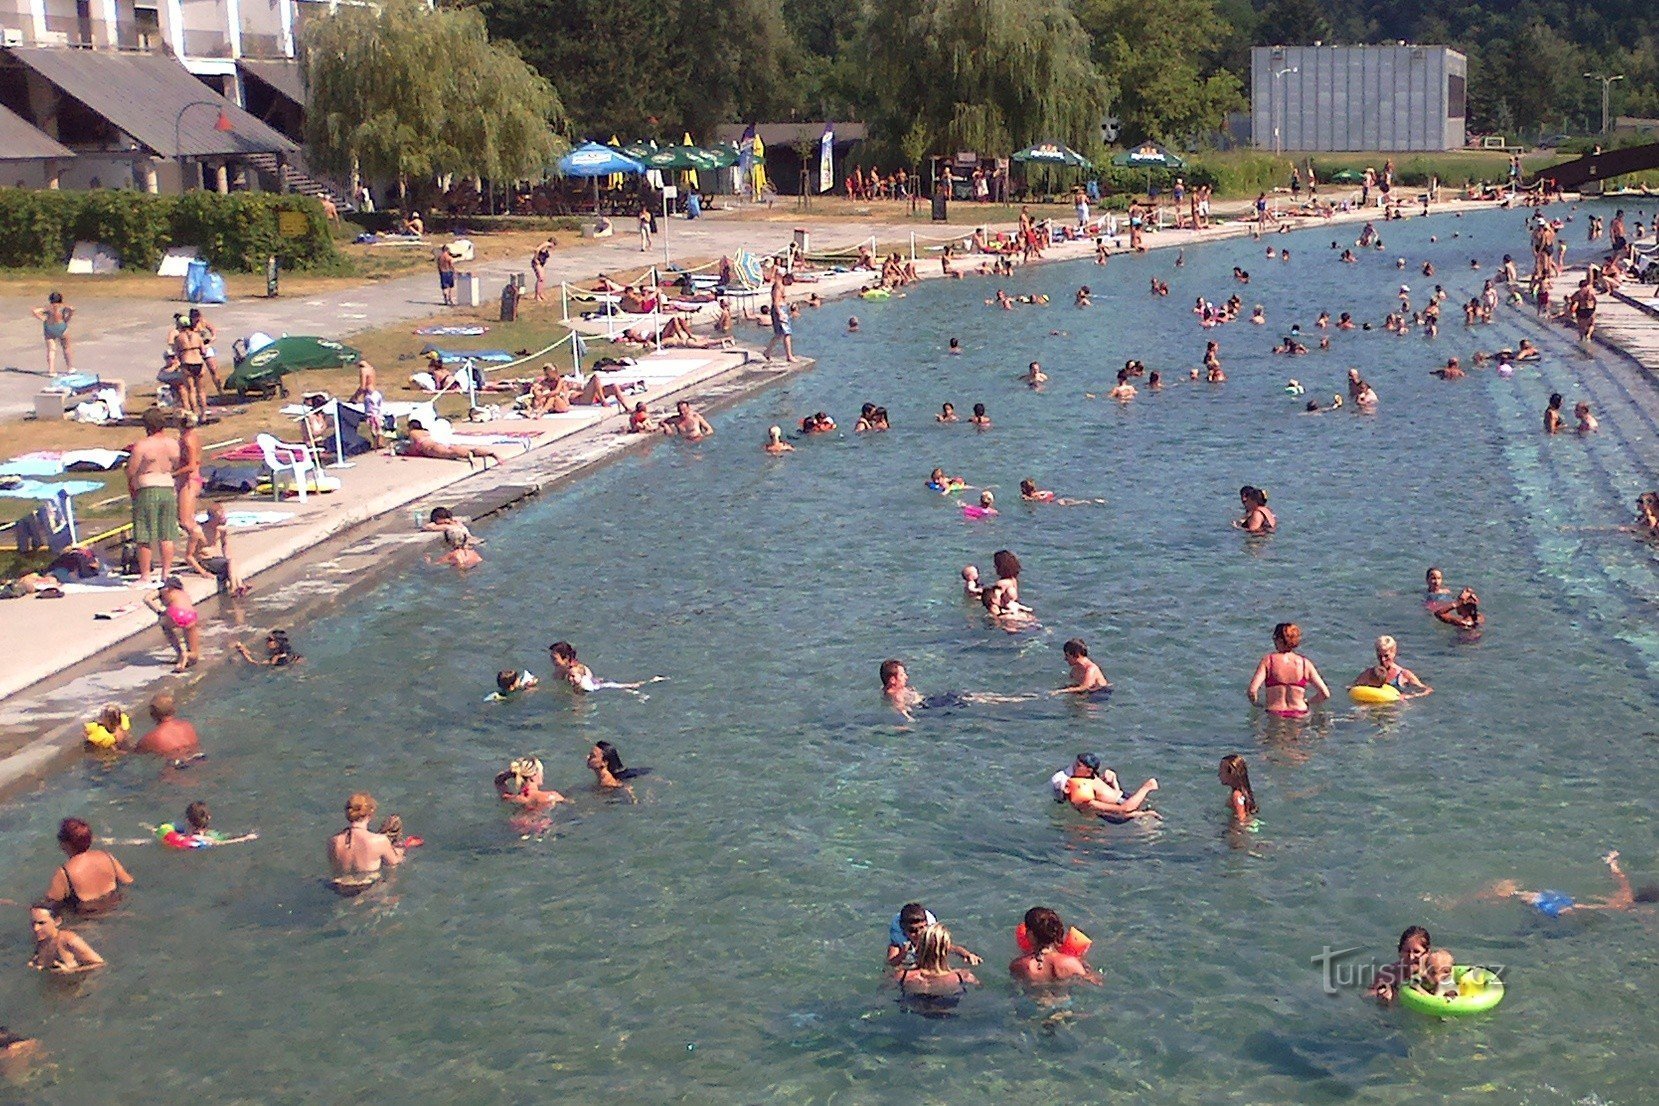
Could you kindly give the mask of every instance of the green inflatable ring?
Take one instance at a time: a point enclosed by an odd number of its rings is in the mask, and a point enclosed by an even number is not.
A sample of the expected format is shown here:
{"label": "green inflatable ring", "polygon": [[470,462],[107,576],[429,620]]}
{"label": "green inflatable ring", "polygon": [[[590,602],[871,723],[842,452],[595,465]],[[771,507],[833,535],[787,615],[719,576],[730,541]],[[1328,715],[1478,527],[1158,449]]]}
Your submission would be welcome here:
{"label": "green inflatable ring", "polygon": [[1402,1006],[1417,1012],[1433,1016],[1461,1016],[1483,1013],[1492,1009],[1501,1002],[1505,994],[1505,985],[1501,979],[1485,968],[1459,965],[1454,967],[1453,977],[1459,992],[1456,997],[1438,997],[1409,986],[1399,991],[1396,997]]}

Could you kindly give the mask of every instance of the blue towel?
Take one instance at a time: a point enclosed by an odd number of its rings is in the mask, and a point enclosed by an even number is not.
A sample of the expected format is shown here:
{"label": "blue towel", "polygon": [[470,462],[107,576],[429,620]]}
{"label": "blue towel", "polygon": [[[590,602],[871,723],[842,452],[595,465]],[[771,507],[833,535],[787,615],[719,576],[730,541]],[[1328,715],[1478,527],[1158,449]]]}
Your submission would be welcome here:
{"label": "blue towel", "polygon": [[26,480],[19,486],[14,488],[0,489],[0,497],[20,499],[51,500],[66,492],[71,497],[102,489],[106,486],[102,482],[86,481],[67,481],[53,484],[49,484],[33,480]]}
{"label": "blue towel", "polygon": [[422,348],[422,353],[437,353],[444,362],[460,362],[469,358],[479,363],[506,363],[515,360],[514,355],[504,350],[453,350],[443,349],[429,344]]}

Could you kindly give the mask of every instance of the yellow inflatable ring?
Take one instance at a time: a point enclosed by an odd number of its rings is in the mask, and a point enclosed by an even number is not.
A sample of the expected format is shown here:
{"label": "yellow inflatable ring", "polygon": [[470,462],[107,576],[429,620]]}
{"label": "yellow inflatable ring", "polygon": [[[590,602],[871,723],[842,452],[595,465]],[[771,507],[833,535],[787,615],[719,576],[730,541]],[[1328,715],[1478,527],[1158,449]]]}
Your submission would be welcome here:
{"label": "yellow inflatable ring", "polygon": [[1397,703],[1402,698],[1400,692],[1393,686],[1374,687],[1366,686],[1357,686],[1349,689],[1349,697],[1354,703],[1364,705],[1380,705]]}

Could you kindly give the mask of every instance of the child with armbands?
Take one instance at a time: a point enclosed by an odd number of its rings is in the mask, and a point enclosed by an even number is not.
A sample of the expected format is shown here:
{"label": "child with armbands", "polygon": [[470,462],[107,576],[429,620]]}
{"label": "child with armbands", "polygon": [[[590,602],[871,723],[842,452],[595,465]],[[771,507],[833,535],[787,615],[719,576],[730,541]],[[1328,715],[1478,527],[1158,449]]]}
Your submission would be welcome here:
{"label": "child with armbands", "polygon": [[[937,918],[920,903],[906,903],[890,922],[888,947],[886,961],[888,968],[914,966],[916,953],[915,941],[918,934],[928,926],[937,924]],[[949,951],[970,966],[976,966],[982,962],[982,958],[959,945],[952,945]]]}
{"label": "child with armbands", "polygon": [[112,703],[104,706],[95,720],[84,724],[85,742],[88,747],[98,751],[113,752],[120,748],[122,744],[130,739],[131,731],[130,718],[120,705]]}
{"label": "child with armbands", "polygon": [[173,823],[164,823],[157,828],[157,838],[165,846],[179,850],[205,848],[216,845],[240,843],[258,839],[258,832],[251,832],[230,838],[222,833],[211,829],[211,814],[206,803],[198,800],[190,803],[185,812],[186,832],[181,833]]}

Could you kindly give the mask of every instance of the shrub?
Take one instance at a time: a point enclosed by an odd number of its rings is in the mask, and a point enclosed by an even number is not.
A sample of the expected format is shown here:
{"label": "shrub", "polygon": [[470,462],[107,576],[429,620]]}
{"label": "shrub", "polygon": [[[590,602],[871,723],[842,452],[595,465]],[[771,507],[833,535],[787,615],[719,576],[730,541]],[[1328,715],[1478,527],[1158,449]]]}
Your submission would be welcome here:
{"label": "shrub", "polygon": [[[69,191],[0,189],[0,267],[57,267],[65,264],[77,240],[99,242],[117,251],[125,268],[153,268],[169,245],[192,245],[215,268],[258,272],[273,253],[287,270],[306,270],[340,263],[320,203],[305,196],[247,192],[228,194],[197,191],[176,197],[126,190]],[[280,233],[278,212],[299,212],[304,218],[304,233],[291,237]]]}

